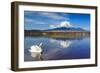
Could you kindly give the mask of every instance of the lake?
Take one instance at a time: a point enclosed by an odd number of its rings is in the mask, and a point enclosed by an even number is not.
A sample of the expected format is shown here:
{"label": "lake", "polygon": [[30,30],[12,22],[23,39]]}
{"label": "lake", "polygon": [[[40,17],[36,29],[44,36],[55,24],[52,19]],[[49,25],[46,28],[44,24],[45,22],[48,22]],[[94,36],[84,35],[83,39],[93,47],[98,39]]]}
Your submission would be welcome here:
{"label": "lake", "polygon": [[[61,38],[57,39],[59,38],[54,38],[39,36],[40,37],[36,36],[38,37],[29,36],[25,36],[24,41],[24,61],[33,61],[48,60],[62,60],[67,59],[65,60],[74,59],[85,59],[90,58],[90,37],[74,38],[73,39]],[[30,47],[33,45],[39,45],[41,42],[42,44],[41,49],[42,47],[42,53],[34,53],[29,51]]]}

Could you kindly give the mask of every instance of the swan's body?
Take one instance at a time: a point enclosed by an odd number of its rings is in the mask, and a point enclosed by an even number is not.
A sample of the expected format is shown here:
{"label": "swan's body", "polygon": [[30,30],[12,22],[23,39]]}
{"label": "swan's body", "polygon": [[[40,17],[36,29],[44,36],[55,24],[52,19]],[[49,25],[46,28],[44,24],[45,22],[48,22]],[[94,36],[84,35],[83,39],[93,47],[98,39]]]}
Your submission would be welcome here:
{"label": "swan's body", "polygon": [[34,59],[35,60],[41,60],[41,56],[42,48],[41,49],[42,43],[38,44],[40,45],[32,45],[29,50],[29,51],[31,54],[31,55]]}
{"label": "swan's body", "polygon": [[41,42],[39,46],[37,45],[32,45],[29,50],[30,52],[41,53],[42,51],[42,47],[41,49],[42,44]]}

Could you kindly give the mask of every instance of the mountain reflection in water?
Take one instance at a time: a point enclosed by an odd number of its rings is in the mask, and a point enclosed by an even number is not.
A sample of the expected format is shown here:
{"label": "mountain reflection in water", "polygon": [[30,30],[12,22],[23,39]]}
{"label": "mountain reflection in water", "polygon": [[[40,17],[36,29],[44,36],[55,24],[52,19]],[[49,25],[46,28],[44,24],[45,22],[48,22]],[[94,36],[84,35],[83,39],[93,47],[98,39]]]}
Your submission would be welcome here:
{"label": "mountain reflection in water", "polygon": [[[83,59],[90,58],[90,41],[89,37],[83,38],[78,39],[80,38],[75,39],[77,38],[73,39],[68,39],[64,38],[66,39],[61,38],[57,39],[58,38],[53,39],[55,38],[40,37],[31,37],[27,36],[29,37],[25,37],[25,43],[24,41],[25,46],[24,44],[25,49],[24,54],[25,54],[24,57],[24,61],[32,61],[47,60],[55,60],[70,59]],[[42,42],[44,44],[41,46],[42,50],[42,53],[31,52],[27,51],[30,49],[30,46],[39,44],[40,43]]]}
{"label": "mountain reflection in water", "polygon": [[73,41],[65,40],[61,40],[51,39],[50,42],[52,43],[56,43],[63,47],[63,48],[66,47],[66,48],[70,46],[72,42]]}

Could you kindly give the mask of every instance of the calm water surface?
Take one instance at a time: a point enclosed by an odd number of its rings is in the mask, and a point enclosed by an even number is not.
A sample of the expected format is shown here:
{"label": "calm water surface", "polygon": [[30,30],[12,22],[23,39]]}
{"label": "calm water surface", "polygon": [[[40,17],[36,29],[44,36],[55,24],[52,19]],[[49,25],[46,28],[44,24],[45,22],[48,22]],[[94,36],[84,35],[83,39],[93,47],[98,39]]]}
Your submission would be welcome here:
{"label": "calm water surface", "polygon": [[[83,59],[90,58],[90,39],[89,37],[77,39],[76,38],[74,39],[75,38],[71,39],[61,39],[63,38],[58,39],[43,37],[33,37],[25,36],[24,45],[24,61],[32,61],[47,60],[56,60],[71,59]],[[42,41],[43,45],[41,46],[43,51],[41,52],[43,53],[33,53],[29,51],[30,47],[33,45],[39,45]]]}

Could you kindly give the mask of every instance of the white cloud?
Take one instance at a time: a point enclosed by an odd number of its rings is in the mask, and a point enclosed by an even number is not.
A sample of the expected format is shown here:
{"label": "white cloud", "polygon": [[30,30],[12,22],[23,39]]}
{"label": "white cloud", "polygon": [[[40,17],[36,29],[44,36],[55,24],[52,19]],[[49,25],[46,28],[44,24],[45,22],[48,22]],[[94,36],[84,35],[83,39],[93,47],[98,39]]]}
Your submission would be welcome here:
{"label": "white cloud", "polygon": [[58,20],[69,20],[69,18],[64,17],[55,13],[42,12],[39,12],[39,14],[53,19]]}
{"label": "white cloud", "polygon": [[51,28],[63,27],[72,27],[72,26],[69,21],[64,21],[59,24],[54,25],[50,25]]}
{"label": "white cloud", "polygon": [[33,24],[31,23],[38,24],[46,24],[44,22],[36,20],[29,18],[25,18],[24,22],[25,20],[25,23],[30,23]]}
{"label": "white cloud", "polygon": [[56,25],[50,25],[50,28],[55,28],[59,26]]}
{"label": "white cloud", "polygon": [[26,19],[23,21],[28,22],[33,22],[33,20],[28,18],[24,18]]}
{"label": "white cloud", "polygon": [[[57,20],[69,20],[69,18],[67,17],[65,17],[56,13],[52,12],[40,12],[36,11],[38,12],[26,11],[25,12],[24,14],[27,15],[33,15],[34,14],[46,17]],[[65,15],[67,15],[66,13]],[[64,14],[63,13],[63,15],[64,15]]]}

